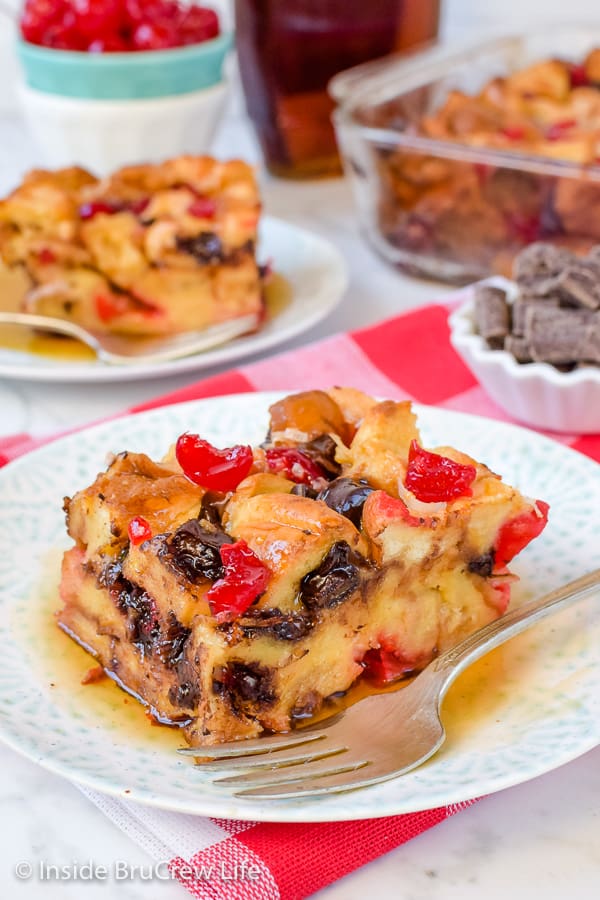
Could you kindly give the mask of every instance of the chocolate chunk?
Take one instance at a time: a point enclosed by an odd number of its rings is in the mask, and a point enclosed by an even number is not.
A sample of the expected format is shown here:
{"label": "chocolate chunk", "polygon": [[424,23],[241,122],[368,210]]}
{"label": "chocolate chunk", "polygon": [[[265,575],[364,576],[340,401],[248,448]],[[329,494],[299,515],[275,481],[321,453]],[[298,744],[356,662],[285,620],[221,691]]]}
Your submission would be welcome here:
{"label": "chocolate chunk", "polygon": [[263,636],[272,636],[275,640],[290,641],[297,641],[306,636],[314,626],[314,621],[311,615],[304,612],[284,613],[276,608],[256,610],[255,615],[236,619],[235,625],[241,629],[245,637],[253,638]]}
{"label": "chocolate chunk", "polygon": [[218,235],[212,232],[202,232],[194,237],[176,237],[176,243],[177,249],[192,256],[199,262],[205,264],[218,262],[219,263],[223,261],[225,255],[222,243]]}
{"label": "chocolate chunk", "polygon": [[573,304],[593,311],[600,308],[600,281],[597,273],[593,271],[591,267],[586,267],[584,263],[573,266],[568,266],[559,277],[560,289]]}
{"label": "chocolate chunk", "polygon": [[300,598],[306,607],[311,610],[315,609],[332,608],[338,605],[348,598],[360,585],[359,565],[365,565],[366,561],[352,550],[346,542],[340,540],[331,547],[318,569],[307,575],[302,579],[300,589]]}
{"label": "chocolate chunk", "polygon": [[349,519],[359,530],[361,526],[362,514],[365,501],[374,488],[364,479],[357,481],[347,477],[336,479],[317,495],[317,499],[326,503],[328,507]]}
{"label": "chocolate chunk", "polygon": [[213,581],[223,576],[224,571],[220,555],[220,547],[226,543],[233,543],[233,539],[218,527],[211,530],[205,527],[196,519],[192,519],[179,527],[159,553],[169,557],[172,564],[188,578],[191,582],[196,584],[204,579]]}
{"label": "chocolate chunk", "polygon": [[272,683],[272,670],[256,663],[231,662],[224,666],[217,667],[213,673],[213,691],[217,694],[229,693],[233,707],[238,707],[248,703],[263,705],[271,705],[276,699]]}
{"label": "chocolate chunk", "polygon": [[191,630],[180,623],[172,610],[169,613],[166,628],[162,629],[155,642],[155,649],[159,658],[167,668],[173,668],[182,658],[186,642],[189,637]]}
{"label": "chocolate chunk", "polygon": [[527,363],[532,361],[531,351],[528,343],[526,339],[522,337],[513,335],[507,335],[504,344],[504,349],[508,352],[512,354],[519,363]]}
{"label": "chocolate chunk", "polygon": [[504,337],[509,333],[509,310],[506,298],[506,292],[498,288],[487,285],[481,285],[476,288],[475,295],[475,319],[478,332],[487,342],[492,349],[499,349],[503,347]]}
{"label": "chocolate chunk", "polygon": [[298,445],[298,449],[307,455],[325,471],[329,476],[334,477],[340,473],[341,469],[341,465],[336,461],[335,457],[337,446],[332,437],[328,434],[322,434],[308,442],[304,443]]}
{"label": "chocolate chunk", "polygon": [[534,304],[543,304],[547,306],[555,308],[559,306],[559,301],[557,297],[539,298],[526,298],[518,297],[513,303],[511,307],[512,321],[512,326],[511,330],[513,335],[522,336],[525,331],[525,324],[526,312],[529,307]]}
{"label": "chocolate chunk", "polygon": [[520,298],[516,298],[511,307],[511,325],[512,335],[521,336],[524,334],[525,326],[525,318],[526,310],[533,301]]}
{"label": "chocolate chunk", "polygon": [[318,491],[305,484],[297,484],[291,489],[290,493],[298,496],[307,497],[311,499],[315,499],[318,495]]}
{"label": "chocolate chunk", "polygon": [[490,577],[493,571],[495,559],[494,552],[491,551],[474,558],[469,562],[468,567],[469,572],[485,577]]}
{"label": "chocolate chunk", "polygon": [[536,303],[527,310],[524,337],[528,342],[533,360],[547,362],[557,365],[570,364],[582,358],[582,350],[586,339],[588,322],[591,314],[587,311],[552,309]]}
{"label": "chocolate chunk", "polygon": [[556,290],[558,277],[561,273],[575,258],[571,252],[564,248],[541,242],[531,244],[519,253],[515,260],[513,270],[514,277],[524,293],[545,296]]}
{"label": "chocolate chunk", "polygon": [[183,680],[179,684],[174,685],[169,688],[168,696],[171,703],[175,706],[190,708],[194,708],[198,704],[200,697],[200,692],[197,682]]}
{"label": "chocolate chunk", "polygon": [[182,656],[175,665],[174,670],[177,680],[177,685],[172,685],[169,689],[168,696],[171,703],[175,706],[192,709],[198,705],[201,695],[201,687],[198,678],[198,673],[192,661]]}
{"label": "chocolate chunk", "polygon": [[285,641],[296,641],[301,639],[306,636],[314,625],[313,620],[308,617],[301,614],[295,614],[285,617],[269,626],[269,630],[275,639]]}
{"label": "chocolate chunk", "polygon": [[128,553],[128,548],[124,548],[117,557],[106,563],[98,576],[97,580],[100,586],[110,590],[118,584],[119,580],[122,580],[122,571],[123,565]]}
{"label": "chocolate chunk", "polygon": [[139,652],[142,660],[151,652],[160,635],[160,625],[155,601],[142,589],[123,578],[118,581],[119,589],[117,600],[117,607],[127,616],[127,633],[129,639]]}
{"label": "chocolate chunk", "polygon": [[198,521],[205,520],[220,529],[224,508],[228,501],[227,495],[216,491],[207,491],[203,496],[201,503],[201,508],[198,517]]}
{"label": "chocolate chunk", "polygon": [[295,705],[292,709],[290,715],[291,719],[295,721],[309,718],[313,716],[316,711],[321,705],[323,698],[317,691],[311,691],[309,694],[302,698],[302,702]]}
{"label": "chocolate chunk", "polygon": [[577,257],[565,249],[546,244],[534,244],[525,249],[515,261],[515,276],[519,278],[520,295],[512,304],[512,332],[505,337],[504,348],[520,362],[541,361],[554,365],[559,371],[571,371],[574,367],[585,363],[595,365],[600,364],[600,245],[593,247],[584,259]]}
{"label": "chocolate chunk", "polygon": [[590,363],[600,364],[600,313],[597,313],[588,320],[584,337],[583,338],[580,350],[581,355],[578,361]]}
{"label": "chocolate chunk", "polygon": [[559,298],[560,294],[559,274],[546,278],[532,279],[527,282],[519,282],[519,286],[521,295],[524,299],[541,301],[550,298]]}

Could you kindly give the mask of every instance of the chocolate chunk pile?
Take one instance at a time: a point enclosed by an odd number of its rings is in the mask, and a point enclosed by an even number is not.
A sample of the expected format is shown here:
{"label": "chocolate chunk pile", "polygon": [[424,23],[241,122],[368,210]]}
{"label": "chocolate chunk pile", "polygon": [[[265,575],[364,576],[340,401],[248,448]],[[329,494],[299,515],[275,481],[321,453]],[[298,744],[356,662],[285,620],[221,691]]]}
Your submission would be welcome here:
{"label": "chocolate chunk pile", "polygon": [[477,330],[491,349],[506,349],[521,363],[536,361],[547,362],[564,371],[583,366],[600,365],[600,245],[593,248],[585,258],[576,257],[566,249],[543,243],[534,243],[523,250],[515,260],[514,273],[519,293],[512,303],[508,302],[506,291],[485,284],[477,287],[475,297],[475,317]]}

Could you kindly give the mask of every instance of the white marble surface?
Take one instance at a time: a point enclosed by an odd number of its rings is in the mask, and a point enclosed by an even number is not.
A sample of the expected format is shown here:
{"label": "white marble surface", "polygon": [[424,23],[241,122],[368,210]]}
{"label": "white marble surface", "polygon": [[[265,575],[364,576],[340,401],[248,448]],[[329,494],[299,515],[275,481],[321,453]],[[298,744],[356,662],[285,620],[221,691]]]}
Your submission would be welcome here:
{"label": "white marble surface", "polygon": [[[507,895],[532,900],[588,900],[600,892],[600,751],[600,747],[578,760],[536,780],[485,799],[427,833],[366,866],[316,895],[321,900],[359,900],[375,888],[381,900],[505,900]],[[0,897],[45,900],[112,898],[183,900],[185,891],[171,882],[134,880],[117,881],[113,875],[116,861],[147,868],[149,858],[82,796],[76,787],[48,773],[0,745]],[[267,211],[317,231],[332,240],[347,258],[352,284],[341,307],[317,328],[289,346],[343,329],[360,326],[433,298],[443,287],[408,280],[380,263],[362,243],[357,233],[347,186],[341,180],[312,184],[292,184],[266,179],[264,189]],[[92,420],[187,383],[193,375],[153,381],[108,386],[46,385],[0,380],[0,435],[23,431],[41,435]],[[25,139],[18,119],[7,114],[0,122],[0,195],[36,160],[36,149]],[[38,877],[19,881],[14,868],[21,862],[74,866],[91,862],[109,869],[106,880],[43,881]],[[257,158],[255,143],[235,99],[217,140],[216,152]],[[454,30],[467,30],[470,9],[481,26],[498,26],[500,4],[495,3],[496,17],[488,14],[489,5],[456,0],[448,5],[461,8]],[[522,19],[526,9],[540,4],[521,4],[518,13]]]}

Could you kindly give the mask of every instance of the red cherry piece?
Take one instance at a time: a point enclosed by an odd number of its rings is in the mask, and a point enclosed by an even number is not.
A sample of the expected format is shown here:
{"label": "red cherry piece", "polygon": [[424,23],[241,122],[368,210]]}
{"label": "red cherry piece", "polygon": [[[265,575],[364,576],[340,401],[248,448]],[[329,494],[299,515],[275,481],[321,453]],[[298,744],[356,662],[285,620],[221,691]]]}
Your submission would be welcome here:
{"label": "red cherry piece", "polygon": [[147,520],[141,516],[136,516],[130,520],[128,527],[128,533],[129,539],[132,545],[137,546],[152,537],[152,534],[150,526]]}
{"label": "red cherry piece", "polygon": [[501,578],[490,578],[488,583],[492,590],[492,596],[491,601],[501,616],[505,613],[510,603],[512,585],[511,581]]}
{"label": "red cherry piece", "polygon": [[534,508],[521,514],[502,525],[497,536],[494,547],[495,561],[495,568],[504,566],[509,562],[535,538],[541,533],[547,524],[548,518],[549,505],[545,501],[537,500]]}
{"label": "red cherry piece", "polygon": [[32,43],[44,44],[46,33],[53,25],[57,25],[62,19],[65,11],[65,4],[60,0],[28,0],[25,4],[19,21],[21,33],[24,39]]}
{"label": "red cherry piece", "polygon": [[402,519],[404,523],[412,527],[431,527],[435,521],[435,517],[425,517],[412,515],[409,510],[405,502],[399,498],[395,498],[383,491],[379,491],[377,501],[377,511],[379,515],[392,520]]}
{"label": "red cherry piece", "polygon": [[379,685],[389,684],[414,672],[415,664],[405,661],[402,656],[381,647],[381,648],[368,650],[361,662],[364,669],[363,677]]}
{"label": "red cherry piece", "polygon": [[143,0],[124,0],[124,11],[126,23],[128,28],[133,28],[146,18],[147,18],[146,5]]}
{"label": "red cherry piece", "polygon": [[67,9],[59,20],[50,26],[45,32],[43,38],[43,44],[54,49],[75,50],[85,50],[87,44],[87,40],[80,32],[77,26],[77,20],[75,14],[71,9]]}
{"label": "red cherry piece", "polygon": [[78,211],[80,219],[85,220],[90,219],[99,214],[106,214],[111,215],[123,210],[123,204],[107,201],[92,201],[81,205]]}
{"label": "red cherry piece", "polygon": [[539,215],[533,215],[529,216],[516,213],[506,214],[506,221],[509,232],[514,237],[520,242],[525,244],[533,242],[539,238],[541,230],[541,221]]}
{"label": "red cherry piece", "polygon": [[133,49],[140,50],[154,50],[167,49],[177,46],[177,40],[175,32],[173,28],[170,24],[162,24],[155,22],[142,22],[135,30],[132,37],[133,45]]}
{"label": "red cherry piece", "polygon": [[473,163],[473,169],[475,174],[480,185],[485,185],[488,180],[493,172],[492,168],[488,165],[480,163]]}
{"label": "red cherry piece", "polygon": [[137,292],[132,290],[131,292],[135,306],[135,311],[140,315],[146,319],[155,319],[165,315],[165,310],[148,299],[139,295]]}
{"label": "red cherry piece", "polygon": [[324,473],[320,466],[313,461],[309,456],[294,448],[268,448],[265,453],[268,466],[270,470],[300,484],[312,485],[316,480],[323,479]]}
{"label": "red cherry piece", "polygon": [[224,577],[216,581],[207,592],[206,596],[211,612],[219,623],[230,621],[247,610],[249,606],[263,594],[267,587],[271,576],[270,570],[248,546],[245,541],[241,540],[231,544],[223,544],[220,548],[220,555],[225,570]]}
{"label": "red cherry piece", "polygon": [[256,324],[254,328],[251,333],[254,333],[260,330],[267,320],[269,311],[264,297],[264,293],[263,291],[260,300],[260,307],[258,311]]}
{"label": "red cherry piece", "polygon": [[577,87],[590,85],[590,80],[588,76],[584,65],[573,65],[570,70],[570,82],[572,88]]}
{"label": "red cherry piece", "polygon": [[128,52],[130,48],[126,40],[122,37],[118,35],[110,35],[103,38],[98,38],[92,41],[87,47],[87,51],[91,53],[120,52]]}
{"label": "red cherry piece", "polygon": [[449,501],[458,497],[472,495],[471,485],[477,474],[474,466],[461,464],[449,458],[424,450],[414,439],[410,445],[408,465],[404,484],[415,496],[419,500],[425,502],[436,502]]}
{"label": "red cherry piece", "polygon": [[217,206],[215,202],[212,198],[199,196],[187,207],[187,213],[192,216],[205,219],[212,219],[215,217],[217,210]]}
{"label": "red cherry piece", "polygon": [[22,37],[29,42],[60,49],[83,50],[94,53],[115,52],[126,52],[134,50],[155,50],[203,42],[219,35],[219,23],[217,15],[213,10],[194,5],[184,7],[176,0],[26,0],[19,22]]}
{"label": "red cherry piece", "polygon": [[97,315],[102,322],[109,322],[118,317],[123,315],[130,310],[130,303],[125,295],[111,294],[98,294],[95,298],[95,307]]}
{"label": "red cherry piece", "polygon": [[164,0],[124,0],[124,8],[125,18],[130,30],[134,30],[136,26],[146,22],[162,22],[166,20],[173,19],[174,9],[178,4],[170,2],[164,2]]}
{"label": "red cherry piece", "polygon": [[515,125],[509,126],[504,127],[500,129],[501,133],[510,140],[515,141],[522,140],[525,136],[525,129],[521,126]]}
{"label": "red cherry piece", "polygon": [[77,29],[81,35],[92,41],[96,39],[105,40],[110,40],[118,36],[125,20],[123,5],[119,0],[71,0],[72,6],[75,13]]}
{"label": "red cherry piece", "polygon": [[134,215],[141,215],[149,205],[150,201],[150,197],[143,197],[129,203],[127,207]]}
{"label": "red cherry piece", "polygon": [[49,248],[45,247],[40,250],[37,255],[39,262],[45,265],[51,264],[56,262],[56,256],[54,252]]}
{"label": "red cherry piece", "polygon": [[182,43],[186,44],[199,43],[216,37],[219,33],[219,23],[217,15],[214,10],[200,7],[192,4],[188,9],[184,11],[178,29]]}
{"label": "red cherry piece", "polygon": [[226,492],[235,490],[241,481],[249,474],[253,461],[253,454],[250,446],[238,445],[223,449],[218,449],[195,434],[185,433],[178,438],[176,445],[176,457],[187,478],[194,483],[211,490]]}
{"label": "red cherry piece", "polygon": [[567,132],[576,126],[577,122],[573,119],[566,119],[568,120],[563,120],[553,123],[546,131],[546,138],[550,141],[555,141],[563,139],[567,134]]}

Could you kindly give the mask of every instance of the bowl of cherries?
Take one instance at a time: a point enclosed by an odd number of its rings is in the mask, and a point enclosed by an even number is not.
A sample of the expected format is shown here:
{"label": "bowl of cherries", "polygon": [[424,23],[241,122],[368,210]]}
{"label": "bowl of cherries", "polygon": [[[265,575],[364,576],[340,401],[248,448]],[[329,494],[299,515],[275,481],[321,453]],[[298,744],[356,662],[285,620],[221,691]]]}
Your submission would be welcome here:
{"label": "bowl of cherries", "polygon": [[18,54],[23,74],[20,94],[26,121],[50,165],[84,164],[102,174],[127,163],[158,160],[183,153],[206,153],[226,97],[227,83],[225,61],[232,42],[232,34],[222,31],[216,10],[193,3],[184,5],[177,0],[25,0],[19,20]]}

